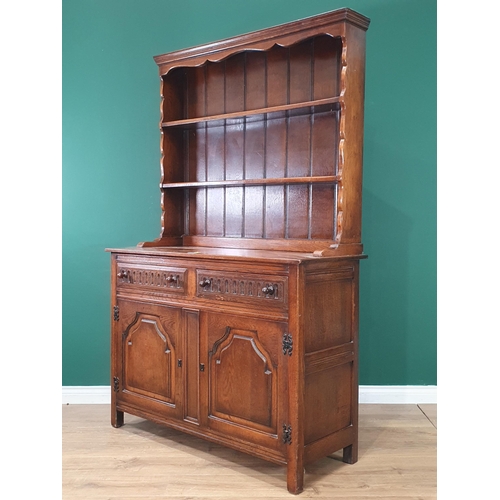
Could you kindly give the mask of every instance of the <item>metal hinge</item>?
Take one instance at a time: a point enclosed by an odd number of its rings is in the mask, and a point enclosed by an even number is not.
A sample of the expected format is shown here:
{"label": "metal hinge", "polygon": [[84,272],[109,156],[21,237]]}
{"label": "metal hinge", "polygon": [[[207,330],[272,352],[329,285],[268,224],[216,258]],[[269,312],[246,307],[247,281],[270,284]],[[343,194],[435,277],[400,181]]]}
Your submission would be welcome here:
{"label": "metal hinge", "polygon": [[119,378],[115,376],[114,378],[113,376],[113,388],[114,392],[118,392],[119,390]]}
{"label": "metal hinge", "polygon": [[283,353],[284,355],[289,354],[287,355],[291,356],[293,348],[293,344],[292,335],[288,333],[284,333],[283,336]]}
{"label": "metal hinge", "polygon": [[289,444],[289,446],[292,442],[292,435],[291,437],[292,430],[290,425],[283,424],[283,434],[282,439],[284,444]]}
{"label": "metal hinge", "polygon": [[113,308],[113,315],[114,321],[119,321],[119,306],[117,305],[116,304]]}

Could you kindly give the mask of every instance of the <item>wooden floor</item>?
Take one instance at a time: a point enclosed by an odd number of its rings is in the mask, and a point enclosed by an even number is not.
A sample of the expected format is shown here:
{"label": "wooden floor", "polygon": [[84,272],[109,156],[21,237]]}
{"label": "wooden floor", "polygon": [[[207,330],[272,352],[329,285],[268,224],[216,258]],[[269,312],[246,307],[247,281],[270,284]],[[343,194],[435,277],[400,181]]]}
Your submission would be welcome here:
{"label": "wooden floor", "polygon": [[[118,429],[112,428],[109,422],[110,405],[63,405],[62,410],[62,463],[63,499],[102,499],[141,500],[166,498],[176,500],[209,499],[290,499],[295,497],[287,492],[285,468],[204,441],[126,414],[124,426]],[[344,464],[339,456],[324,458],[306,467],[304,491],[296,498],[343,499],[412,499],[427,500],[436,498],[436,440],[437,418],[436,405],[371,405],[360,405],[360,440],[359,461],[353,465]]]}

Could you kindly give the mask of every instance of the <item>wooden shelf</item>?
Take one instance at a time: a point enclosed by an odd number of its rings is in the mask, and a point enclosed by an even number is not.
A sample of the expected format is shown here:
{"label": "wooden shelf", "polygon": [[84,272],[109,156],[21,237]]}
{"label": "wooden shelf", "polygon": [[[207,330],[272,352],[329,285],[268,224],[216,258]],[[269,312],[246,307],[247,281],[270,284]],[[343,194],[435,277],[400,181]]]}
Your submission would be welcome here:
{"label": "wooden shelf", "polygon": [[308,108],[321,108],[314,112],[324,112],[337,110],[342,98],[337,96],[329,98],[276,106],[262,108],[250,110],[227,113],[201,117],[178,120],[164,122],[161,124],[162,128],[175,127],[181,127],[203,123],[221,121],[231,119],[238,119],[260,115],[285,112],[297,110],[297,111],[304,110],[306,113]]}
{"label": "wooden shelf", "polygon": [[299,177],[277,178],[250,179],[230,180],[208,181],[185,182],[167,183],[160,184],[160,188],[194,188],[217,187],[246,186],[274,185],[293,184],[307,184],[330,183],[336,183],[341,180],[341,176],[315,176],[311,177]]}

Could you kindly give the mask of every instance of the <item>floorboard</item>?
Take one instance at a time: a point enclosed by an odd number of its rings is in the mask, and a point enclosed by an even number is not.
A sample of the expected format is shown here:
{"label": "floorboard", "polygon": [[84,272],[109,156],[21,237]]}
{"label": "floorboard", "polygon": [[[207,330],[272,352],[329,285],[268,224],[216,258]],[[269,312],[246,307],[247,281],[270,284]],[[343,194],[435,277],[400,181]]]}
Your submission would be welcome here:
{"label": "floorboard", "polygon": [[[285,468],[196,438],[126,414],[124,427],[117,429],[110,426],[110,405],[62,405],[62,463],[63,499],[157,500],[167,498],[171,500],[289,499],[294,497],[287,492]],[[430,500],[436,498],[436,405],[383,405],[367,404],[360,405],[359,460],[354,466],[343,463],[338,455],[322,459],[306,467],[305,488],[298,498],[339,499],[357,499]]]}
{"label": "floorboard", "polygon": [[436,428],[437,428],[437,405],[435,404],[419,404],[418,406]]}

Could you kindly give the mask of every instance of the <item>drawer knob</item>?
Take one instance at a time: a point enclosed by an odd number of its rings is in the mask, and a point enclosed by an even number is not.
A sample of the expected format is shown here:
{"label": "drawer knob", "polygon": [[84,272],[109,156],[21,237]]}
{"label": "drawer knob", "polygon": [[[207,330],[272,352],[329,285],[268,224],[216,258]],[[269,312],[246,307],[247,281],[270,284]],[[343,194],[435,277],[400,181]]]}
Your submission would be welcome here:
{"label": "drawer knob", "polygon": [[120,270],[117,275],[118,278],[123,278],[124,280],[128,278],[129,276],[129,272],[126,270]]}
{"label": "drawer knob", "polygon": [[178,281],[178,276],[170,275],[166,278],[167,283],[177,283]]}
{"label": "drawer knob", "polygon": [[211,280],[207,278],[203,278],[199,283],[199,286],[203,288],[207,288],[211,284]]}
{"label": "drawer knob", "polygon": [[273,285],[269,285],[262,288],[262,292],[267,296],[273,296],[276,290],[274,286]]}

